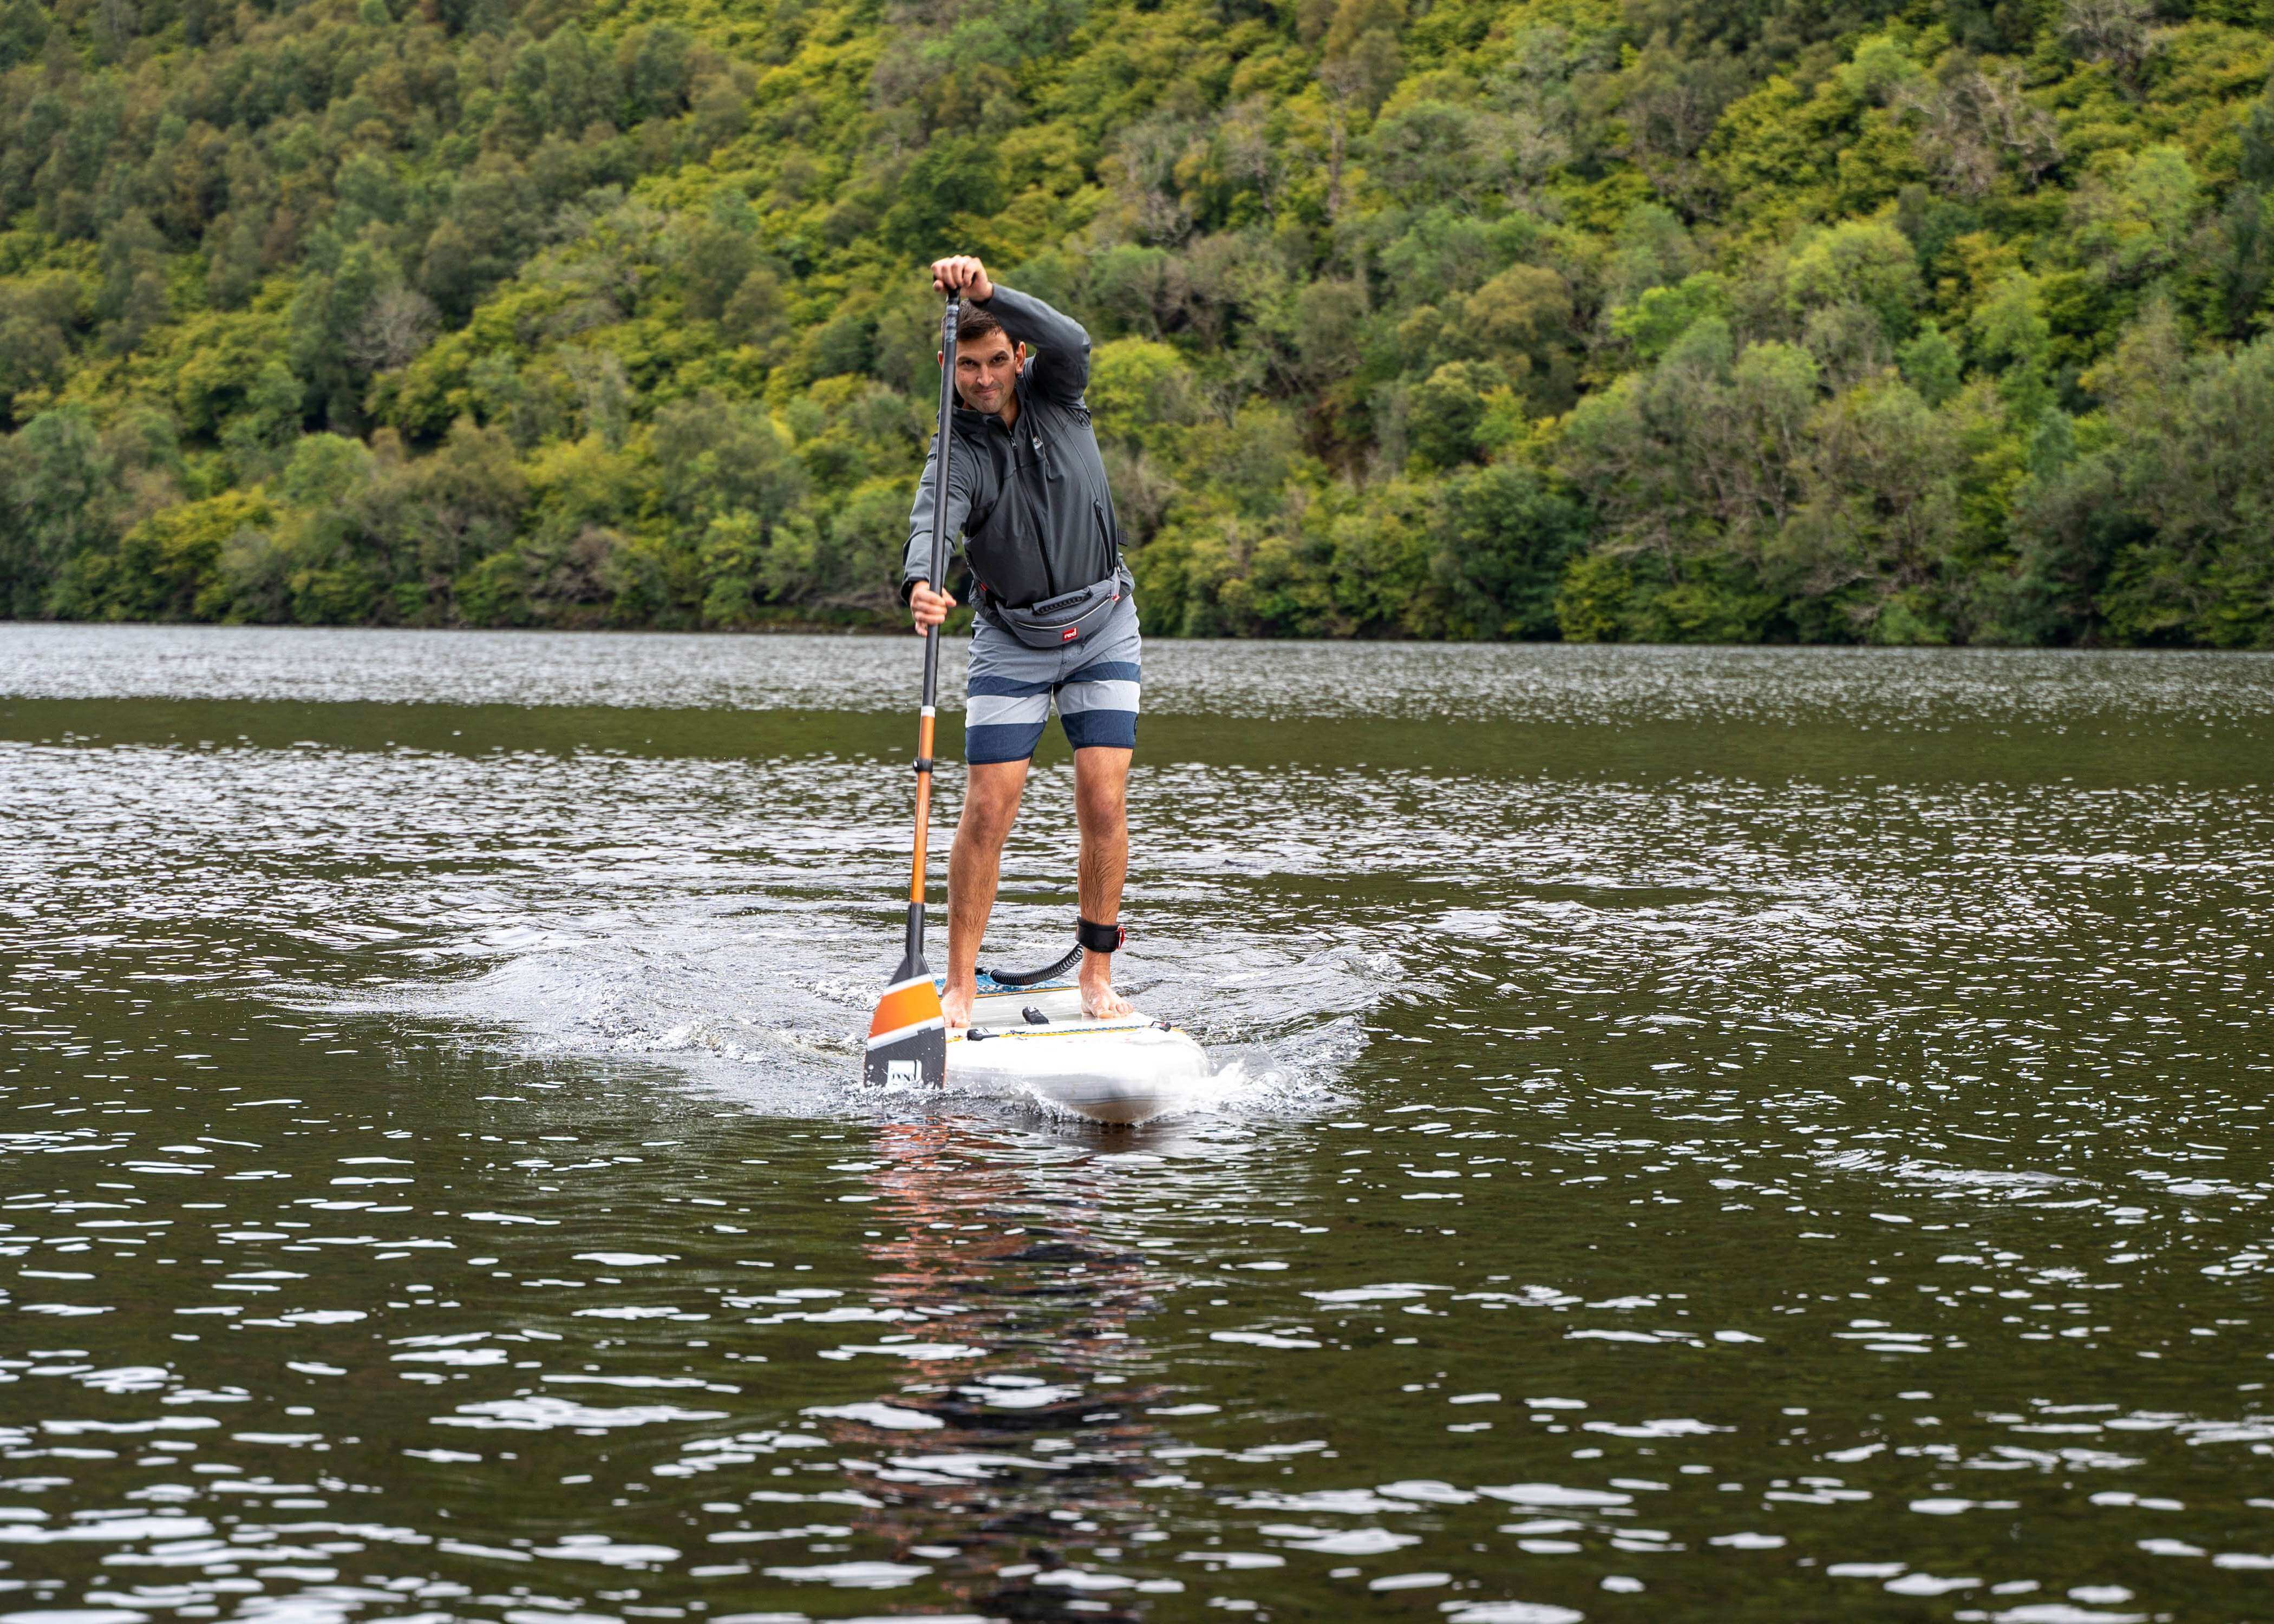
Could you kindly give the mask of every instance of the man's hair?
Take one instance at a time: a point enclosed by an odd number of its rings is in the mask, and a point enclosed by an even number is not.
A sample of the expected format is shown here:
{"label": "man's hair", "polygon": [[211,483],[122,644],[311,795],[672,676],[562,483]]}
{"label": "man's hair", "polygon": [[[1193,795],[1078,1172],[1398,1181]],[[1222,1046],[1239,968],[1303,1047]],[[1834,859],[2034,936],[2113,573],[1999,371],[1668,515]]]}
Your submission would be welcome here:
{"label": "man's hair", "polygon": [[975,305],[969,299],[960,301],[957,334],[959,347],[974,343],[1002,330],[1001,323],[992,312]]}

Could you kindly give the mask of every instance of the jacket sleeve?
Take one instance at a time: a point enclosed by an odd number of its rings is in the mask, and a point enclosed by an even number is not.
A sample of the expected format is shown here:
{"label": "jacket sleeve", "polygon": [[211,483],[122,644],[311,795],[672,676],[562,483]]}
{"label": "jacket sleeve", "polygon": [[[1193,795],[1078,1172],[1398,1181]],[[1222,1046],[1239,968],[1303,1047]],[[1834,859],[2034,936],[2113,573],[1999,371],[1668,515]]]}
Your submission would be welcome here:
{"label": "jacket sleeve", "polygon": [[[928,580],[931,573],[930,553],[934,476],[938,454],[939,436],[936,433],[925,462],[909,517],[909,534],[904,551],[900,591],[904,603],[910,598],[915,583]],[[971,455],[966,454],[950,458],[946,521],[947,552],[951,559],[969,514],[974,482]],[[942,583],[933,582],[934,590],[944,590]]]}
{"label": "jacket sleeve", "polygon": [[1036,351],[1031,376],[1033,386],[1055,399],[1072,404],[1081,399],[1088,381],[1090,338],[1083,326],[1040,300],[998,283],[984,307],[996,317],[1011,340],[1027,343]]}

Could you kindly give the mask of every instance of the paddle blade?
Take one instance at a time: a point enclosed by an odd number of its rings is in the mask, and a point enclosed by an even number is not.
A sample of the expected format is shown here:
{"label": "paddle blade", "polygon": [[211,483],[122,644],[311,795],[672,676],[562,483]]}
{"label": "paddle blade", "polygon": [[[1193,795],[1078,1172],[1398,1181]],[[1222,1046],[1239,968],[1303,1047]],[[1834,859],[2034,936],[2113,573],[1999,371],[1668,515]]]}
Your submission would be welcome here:
{"label": "paddle blade", "polygon": [[907,958],[877,1006],[866,1047],[863,1080],[871,1085],[938,1086],[944,1082],[946,1041],[944,1017],[937,989],[921,956]]}

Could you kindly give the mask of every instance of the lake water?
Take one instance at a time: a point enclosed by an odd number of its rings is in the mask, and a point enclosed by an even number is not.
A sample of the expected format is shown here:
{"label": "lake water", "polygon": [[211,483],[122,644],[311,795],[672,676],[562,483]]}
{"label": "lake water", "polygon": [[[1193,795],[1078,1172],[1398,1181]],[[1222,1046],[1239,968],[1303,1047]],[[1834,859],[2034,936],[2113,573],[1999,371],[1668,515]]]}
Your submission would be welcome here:
{"label": "lake water", "polygon": [[[864,1094],[855,1042],[899,947],[915,642],[7,626],[0,648],[0,1624],[133,1624],[144,1619],[787,1621],[922,1613],[1017,1620],[1950,1620],[2067,1624],[2274,1616],[2274,659],[2233,656],[1156,643],[1148,651],[1124,984],[1209,1043],[1220,1073],[1172,1120],[1119,1133],[1052,1120],[1012,1097]],[[1071,771],[1061,743],[1044,752],[1007,868],[994,957],[1051,957],[1072,924]]]}

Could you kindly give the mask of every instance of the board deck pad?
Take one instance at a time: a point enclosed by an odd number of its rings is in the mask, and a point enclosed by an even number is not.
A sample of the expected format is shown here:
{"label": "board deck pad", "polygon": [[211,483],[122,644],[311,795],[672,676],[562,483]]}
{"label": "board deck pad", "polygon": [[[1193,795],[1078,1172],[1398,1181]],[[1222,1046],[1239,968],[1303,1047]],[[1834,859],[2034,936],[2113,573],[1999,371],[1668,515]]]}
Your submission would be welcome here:
{"label": "board deck pad", "polygon": [[[946,1065],[951,1080],[1013,1084],[1050,1107],[1103,1123],[1133,1124],[1171,1112],[1189,1101],[1193,1088],[1211,1075],[1205,1051],[1190,1035],[1141,1012],[1100,1019],[1081,1014],[1079,986],[1066,980],[1007,989],[981,977],[970,1030],[949,1034]],[[1024,1012],[1031,1008],[1046,1019],[1030,1023]]]}

